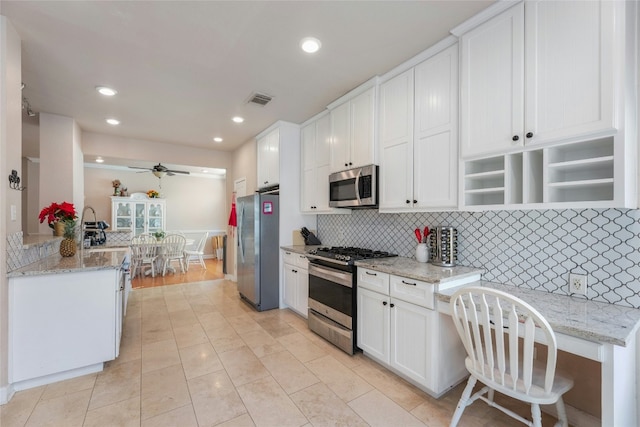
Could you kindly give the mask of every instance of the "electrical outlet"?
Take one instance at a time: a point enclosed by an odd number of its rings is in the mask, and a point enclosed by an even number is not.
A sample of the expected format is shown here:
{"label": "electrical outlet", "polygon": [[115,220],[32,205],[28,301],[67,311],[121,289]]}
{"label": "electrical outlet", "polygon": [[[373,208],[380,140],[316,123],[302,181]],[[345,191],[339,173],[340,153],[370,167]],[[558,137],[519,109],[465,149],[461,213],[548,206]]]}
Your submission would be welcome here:
{"label": "electrical outlet", "polygon": [[587,295],[587,276],[585,275],[569,273],[569,294],[576,294]]}

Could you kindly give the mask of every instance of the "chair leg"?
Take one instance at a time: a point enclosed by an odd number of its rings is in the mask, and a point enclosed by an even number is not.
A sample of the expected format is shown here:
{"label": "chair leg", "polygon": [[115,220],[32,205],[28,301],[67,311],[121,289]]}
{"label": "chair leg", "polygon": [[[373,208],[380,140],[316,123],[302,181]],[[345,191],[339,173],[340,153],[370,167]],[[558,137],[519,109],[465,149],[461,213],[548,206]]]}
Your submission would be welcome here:
{"label": "chair leg", "polygon": [[474,387],[477,381],[476,377],[470,376],[468,380],[467,384],[462,394],[452,418],[450,423],[450,427],[456,427],[461,417],[464,410],[468,404],[469,398]]}
{"label": "chair leg", "polygon": [[533,427],[542,427],[541,416],[541,412],[539,404],[535,403],[531,403],[531,410],[533,422]]}
{"label": "chair leg", "polygon": [[568,427],[568,423],[567,416],[564,403],[562,397],[561,395],[556,403],[557,412],[558,416],[558,421],[555,426],[562,427]]}
{"label": "chair leg", "polygon": [[202,255],[198,255],[199,260],[200,264],[203,268],[204,269],[206,270],[207,268]]}

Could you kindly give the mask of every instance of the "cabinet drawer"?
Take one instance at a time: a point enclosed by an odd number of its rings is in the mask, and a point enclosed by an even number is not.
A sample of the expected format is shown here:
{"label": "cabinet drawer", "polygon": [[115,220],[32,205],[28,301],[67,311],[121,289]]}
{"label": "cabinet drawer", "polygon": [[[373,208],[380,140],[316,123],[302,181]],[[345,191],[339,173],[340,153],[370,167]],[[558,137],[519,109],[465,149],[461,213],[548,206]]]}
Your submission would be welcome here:
{"label": "cabinet drawer", "polygon": [[398,299],[417,305],[432,309],[435,307],[434,300],[434,291],[435,285],[429,283],[393,275],[390,278],[390,295]]}
{"label": "cabinet drawer", "polygon": [[294,252],[288,251],[283,251],[283,262],[292,265],[296,265],[297,263],[298,254]]}
{"label": "cabinet drawer", "polygon": [[299,267],[300,268],[308,270],[308,260],[306,256],[298,253],[293,253],[293,254],[295,258],[295,265]]}
{"label": "cabinet drawer", "polygon": [[363,268],[358,268],[357,286],[364,288],[387,295],[389,294],[389,274]]}

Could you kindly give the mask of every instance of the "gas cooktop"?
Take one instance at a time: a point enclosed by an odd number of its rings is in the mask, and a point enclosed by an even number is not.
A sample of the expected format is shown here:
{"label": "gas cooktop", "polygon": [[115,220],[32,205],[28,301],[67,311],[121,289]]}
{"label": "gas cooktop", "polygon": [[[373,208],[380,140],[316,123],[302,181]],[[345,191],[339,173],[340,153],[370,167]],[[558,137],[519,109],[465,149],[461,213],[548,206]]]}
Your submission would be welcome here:
{"label": "gas cooktop", "polygon": [[383,251],[377,251],[365,248],[349,247],[319,247],[321,248],[313,249],[307,253],[319,258],[334,260],[344,261],[348,263],[359,260],[377,258],[394,257],[398,255]]}

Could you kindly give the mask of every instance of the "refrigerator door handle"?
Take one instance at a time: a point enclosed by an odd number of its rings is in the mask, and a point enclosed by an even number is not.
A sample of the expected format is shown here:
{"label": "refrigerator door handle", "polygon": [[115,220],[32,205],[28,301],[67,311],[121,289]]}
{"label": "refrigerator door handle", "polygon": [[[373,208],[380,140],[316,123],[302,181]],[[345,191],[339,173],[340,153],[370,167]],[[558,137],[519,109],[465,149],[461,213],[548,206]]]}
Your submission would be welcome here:
{"label": "refrigerator door handle", "polygon": [[240,202],[239,207],[239,218],[238,225],[239,223],[238,230],[238,240],[239,252],[241,256],[241,260],[243,264],[245,262],[244,255],[244,245],[242,232],[243,232],[244,205],[245,204],[241,203]]}

